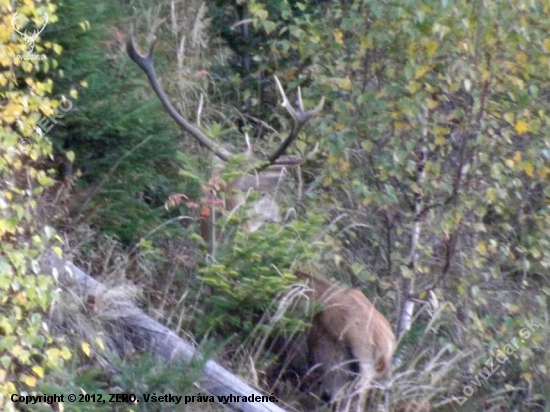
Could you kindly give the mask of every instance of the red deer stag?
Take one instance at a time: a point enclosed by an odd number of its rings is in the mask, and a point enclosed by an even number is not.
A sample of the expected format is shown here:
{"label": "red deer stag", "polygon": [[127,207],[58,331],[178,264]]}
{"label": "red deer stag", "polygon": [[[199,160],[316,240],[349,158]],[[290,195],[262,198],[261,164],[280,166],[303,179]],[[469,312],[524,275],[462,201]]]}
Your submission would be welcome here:
{"label": "red deer stag", "polygon": [[[314,109],[308,112],[304,109],[300,89],[298,89],[298,109],[294,108],[290,103],[278,79],[275,77],[276,85],[282,99],[282,105],[289,113],[293,120],[293,128],[276,151],[261,162],[251,162],[251,171],[240,178],[228,184],[223,190],[226,195],[225,211],[229,212],[244,203],[244,194],[251,190],[257,190],[265,197],[252,204],[249,213],[250,219],[245,229],[252,231],[260,227],[263,222],[280,220],[279,210],[277,205],[269,196],[270,191],[277,187],[286,167],[297,166],[309,158],[310,154],[303,156],[285,155],[286,151],[295,140],[303,126],[320,112],[324,103],[324,96]],[[181,116],[171,103],[156,76],[153,64],[153,55],[156,39],[150,44],[148,53],[144,56],[137,52],[133,36],[129,36],[127,43],[127,50],[130,57],[145,73],[152,87],[165,109],[177,124],[199,142],[204,147],[214,154],[218,167],[221,162],[227,162],[235,155],[210,138],[197,127]],[[213,225],[210,223],[211,229],[207,240],[210,244],[211,252],[214,245],[214,237]],[[253,161],[253,154],[249,143],[249,150],[245,153],[248,159]],[[219,167],[216,168],[213,178],[220,175]]]}
{"label": "red deer stag", "polygon": [[[339,401],[343,387],[350,386],[355,374],[359,376],[354,387],[358,408],[365,404],[370,384],[388,370],[396,343],[390,324],[386,319],[361,292],[355,289],[344,289],[319,276],[298,272],[297,276],[308,283],[313,292],[314,299],[322,304],[323,308],[314,318],[312,327],[307,339],[307,351],[314,364],[320,365],[324,373],[322,381],[322,390],[328,393],[334,403]],[[309,156],[304,157],[284,155],[289,146],[293,143],[302,127],[321,111],[324,101],[324,97],[312,111],[306,111],[303,106],[300,89],[298,89],[298,109],[294,108],[290,103],[278,79],[274,78],[282,100],[282,104],[294,120],[292,129],[279,148],[259,165],[251,167],[251,173],[247,174],[227,185],[224,190],[227,195],[225,211],[229,212],[244,202],[244,194],[250,190],[256,190],[267,194],[277,186],[285,167],[296,166],[305,161]],[[152,87],[166,110],[179,126],[215,155],[222,162],[226,162],[235,155],[208,137],[197,127],[180,115],[170,102],[156,76],[152,60],[155,41],[152,42],[146,55],[139,54],[136,49],[134,40],[131,35],[126,43],[129,56],[145,73]],[[247,226],[250,231],[257,229],[264,221],[277,220],[278,210],[276,203],[268,198],[262,198],[250,207],[256,213],[256,217],[251,216]],[[252,157],[250,146],[246,156]],[[214,177],[219,176],[219,169],[214,172]]]}
{"label": "red deer stag", "polygon": [[396,339],[389,322],[358,289],[345,289],[318,275],[298,271],[295,276],[305,281],[312,291],[313,299],[323,306],[315,316],[307,340],[310,361],[322,368],[321,392],[327,393],[338,409],[348,410],[351,403],[355,403],[357,410],[364,410],[372,382],[380,378],[389,370],[396,345]]}

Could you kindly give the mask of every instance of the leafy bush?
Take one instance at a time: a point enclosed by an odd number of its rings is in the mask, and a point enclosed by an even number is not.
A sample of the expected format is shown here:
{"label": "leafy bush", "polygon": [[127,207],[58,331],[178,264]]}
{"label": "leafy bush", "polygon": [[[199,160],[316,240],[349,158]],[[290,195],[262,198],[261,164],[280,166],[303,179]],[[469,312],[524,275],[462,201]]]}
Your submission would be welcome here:
{"label": "leafy bush", "polygon": [[[247,50],[255,63],[249,75],[260,81],[264,73],[283,71],[286,82],[319,85],[305,90],[305,97],[315,101],[319,94],[326,95],[328,104],[311,134],[321,141],[320,162],[306,166],[325,209],[340,216],[341,262],[362,278],[391,291],[386,296],[402,307],[408,297],[420,298],[426,304],[429,290],[441,302],[447,302],[445,317],[454,318],[459,327],[438,329],[441,348],[448,344],[471,356],[460,358],[466,381],[479,354],[485,356],[513,335],[510,325],[546,312],[549,290],[548,269],[550,262],[544,252],[550,243],[546,228],[549,217],[547,181],[549,171],[548,96],[548,54],[550,46],[541,21],[548,21],[548,5],[512,1],[504,6],[497,2],[463,2],[413,1],[387,3],[365,0],[341,2],[295,2],[250,1],[240,15],[236,15],[228,2],[216,2],[225,6],[229,26],[251,18],[250,40],[237,30],[221,36],[240,59],[244,51],[232,46],[240,36],[244,46],[258,42]],[[534,361],[544,353],[540,342],[547,329],[536,332],[521,352],[522,362],[508,364],[514,378],[506,381],[504,371],[491,379],[494,387],[507,387],[505,400],[498,391],[479,394],[493,409],[514,403],[514,389],[527,394],[535,384],[531,400],[535,406],[545,390],[535,382],[547,381],[548,361],[541,365]],[[240,96],[249,96],[250,102],[265,102],[264,89],[243,82]],[[402,315],[395,321],[401,334],[410,327]],[[419,306],[419,322],[428,322]],[[410,339],[418,337],[418,328],[413,328]]]}
{"label": "leafy bush", "polygon": [[26,25],[41,27],[47,14],[51,27],[57,22],[56,3],[51,1],[40,2],[27,1],[0,4],[0,14],[5,17],[0,22],[0,30],[3,34],[0,46],[0,241],[0,300],[1,304],[0,329],[0,379],[2,383],[0,391],[0,409],[12,412],[15,408],[10,398],[11,394],[34,393],[39,382],[52,372],[62,367],[65,361],[71,358],[71,353],[61,340],[51,335],[46,322],[50,311],[59,299],[59,292],[54,278],[40,272],[40,257],[45,250],[53,246],[56,253],[60,253],[59,243],[60,239],[53,228],[45,224],[40,214],[39,198],[52,184],[51,171],[43,169],[45,161],[52,153],[51,142],[35,129],[44,116],[52,116],[62,102],[52,96],[53,84],[50,71],[57,67],[56,56],[62,51],[58,44],[37,39],[33,53],[46,55],[48,59],[20,59],[15,55],[26,55],[26,46],[21,36],[13,32],[11,17],[18,12],[17,27],[24,30]]}
{"label": "leafy bush", "polygon": [[257,327],[263,316],[270,317],[269,313],[274,310],[273,301],[296,280],[291,271],[303,266],[317,262],[323,248],[323,243],[314,240],[324,219],[321,215],[310,214],[307,221],[295,220],[283,225],[272,223],[266,224],[253,233],[246,233],[241,230],[241,224],[246,217],[237,213],[228,217],[221,218],[217,224],[222,230],[224,241],[217,250],[215,258],[208,264],[199,270],[200,277],[204,284],[211,287],[212,292],[205,309],[204,328],[213,328],[223,336],[238,333],[244,339]]}

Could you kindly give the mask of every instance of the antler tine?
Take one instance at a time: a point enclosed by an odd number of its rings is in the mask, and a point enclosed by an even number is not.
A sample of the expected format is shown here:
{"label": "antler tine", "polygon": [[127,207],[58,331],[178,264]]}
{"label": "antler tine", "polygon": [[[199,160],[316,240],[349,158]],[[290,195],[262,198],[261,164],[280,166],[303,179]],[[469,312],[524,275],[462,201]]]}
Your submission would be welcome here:
{"label": "antler tine", "polygon": [[298,109],[296,109],[291,105],[283,88],[278,78],[274,76],[276,85],[282,100],[281,104],[289,113],[294,120],[294,124],[289,136],[285,139],[281,145],[268,159],[268,164],[264,168],[270,165],[278,164],[278,158],[283,155],[292,142],[296,139],[301,128],[312,118],[319,114],[324,104],[325,98],[323,96],[315,108],[310,111],[305,111],[300,88],[298,88],[297,95],[298,105]]}
{"label": "antler tine", "polygon": [[136,48],[133,33],[127,38],[127,51],[129,56],[144,72],[163,106],[173,119],[182,129],[190,134],[202,145],[212,152],[223,161],[227,161],[233,154],[222,147],[203,133],[201,130],[182,117],[170,102],[168,97],[164,91],[158,80],[154,69],[153,60],[153,54],[157,39],[155,37],[149,46],[149,52],[145,55],[141,55]]}
{"label": "antler tine", "polygon": [[302,111],[306,111],[304,109],[302,97],[301,91],[301,87],[298,87],[297,92],[297,97],[299,109]]}

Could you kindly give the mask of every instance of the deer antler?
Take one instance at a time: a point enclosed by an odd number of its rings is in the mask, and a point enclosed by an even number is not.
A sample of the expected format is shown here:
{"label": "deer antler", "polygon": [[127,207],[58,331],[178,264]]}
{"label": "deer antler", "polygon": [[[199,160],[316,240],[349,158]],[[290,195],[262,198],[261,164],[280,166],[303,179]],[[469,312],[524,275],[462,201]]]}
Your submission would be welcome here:
{"label": "deer antler", "polygon": [[[282,100],[281,104],[289,113],[293,119],[294,123],[291,132],[281,145],[268,159],[268,163],[265,167],[276,164],[282,164],[278,162],[278,160],[297,137],[300,130],[309,120],[319,114],[323,107],[325,99],[323,96],[315,108],[309,112],[304,109],[300,88],[298,88],[297,95],[298,105],[298,109],[295,109],[291,104],[278,78],[274,76],[276,84]],[[311,156],[307,155],[303,158],[297,158],[299,164]],[[289,159],[288,158],[284,164],[288,164]],[[318,147],[316,146],[314,150]]]}
{"label": "deer antler", "polygon": [[[147,55],[141,55],[136,49],[133,35],[129,35],[127,42],[127,51],[131,59],[143,70],[165,109],[178,125],[184,130],[193,136],[202,145],[211,151],[222,161],[228,161],[233,154],[229,151],[208,137],[197,127],[181,116],[170,102],[158,80],[154,69],[153,60],[153,53],[156,42],[156,38],[150,43]],[[323,96],[317,106],[311,111],[304,110],[300,87],[297,93],[298,109],[295,109],[290,103],[277,77],[275,77],[276,84],[282,99],[282,106],[285,107],[293,119],[294,123],[291,132],[278,149],[266,160],[265,164],[255,170],[258,172],[270,166],[287,166],[298,165],[311,157],[311,152],[303,157],[295,156],[286,156],[282,157],[285,152],[297,137],[300,130],[309,120],[317,115],[321,110],[324,104],[324,98]],[[317,145],[313,151],[316,151]]]}
{"label": "deer antler", "polygon": [[212,152],[223,161],[228,161],[233,154],[222,147],[203,133],[203,132],[180,115],[170,102],[167,96],[159,82],[156,75],[153,64],[153,53],[156,42],[156,36],[149,46],[149,52],[145,55],[139,54],[136,49],[133,34],[127,39],[127,51],[130,57],[145,73],[150,83],[167,112],[181,128],[193,136],[201,144]]}

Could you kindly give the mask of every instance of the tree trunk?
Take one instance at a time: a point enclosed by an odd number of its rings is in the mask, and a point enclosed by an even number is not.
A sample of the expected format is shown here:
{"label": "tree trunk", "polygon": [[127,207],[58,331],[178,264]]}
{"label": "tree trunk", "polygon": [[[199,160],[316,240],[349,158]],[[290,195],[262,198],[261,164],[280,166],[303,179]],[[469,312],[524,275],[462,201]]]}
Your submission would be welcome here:
{"label": "tree trunk", "polygon": [[[129,305],[127,310],[122,314],[119,321],[124,330],[124,336],[137,350],[147,350],[162,357],[168,362],[178,359],[188,362],[195,356],[201,356],[196,351],[193,345],[182,339],[173,332],[148,316],[135,306]],[[243,382],[239,378],[222,367],[214,361],[208,360],[203,369],[203,376],[198,383],[201,389],[214,396],[215,400],[225,408],[232,411],[255,412],[286,412],[271,402],[242,402],[233,400],[224,404],[220,397],[232,396],[261,396],[263,395]],[[41,264],[43,271],[50,274],[55,270],[57,272],[59,281],[70,288],[80,296],[84,296],[92,290],[96,293],[107,288],[89,276],[83,271],[71,263],[64,261],[51,252],[42,257]]]}

